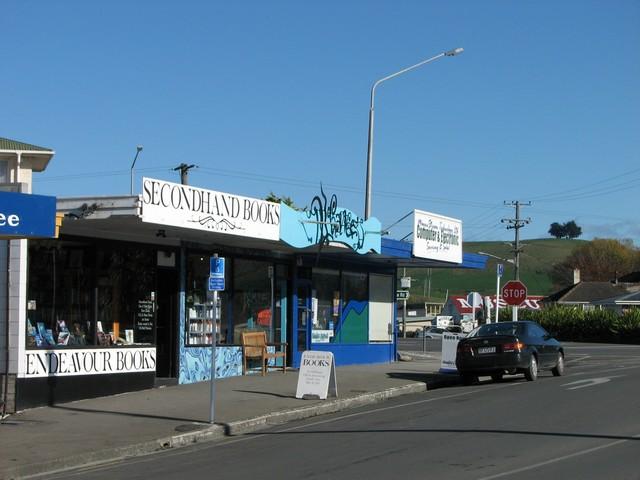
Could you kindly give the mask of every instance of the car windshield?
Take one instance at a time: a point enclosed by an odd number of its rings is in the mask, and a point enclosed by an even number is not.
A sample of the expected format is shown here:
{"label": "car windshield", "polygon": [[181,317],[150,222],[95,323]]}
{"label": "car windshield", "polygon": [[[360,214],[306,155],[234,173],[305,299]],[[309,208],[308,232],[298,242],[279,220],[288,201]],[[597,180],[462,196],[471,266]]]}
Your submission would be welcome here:
{"label": "car windshield", "polygon": [[521,323],[507,322],[501,322],[497,323],[487,324],[478,328],[468,336],[483,336],[506,335],[523,335],[525,332],[525,325]]}

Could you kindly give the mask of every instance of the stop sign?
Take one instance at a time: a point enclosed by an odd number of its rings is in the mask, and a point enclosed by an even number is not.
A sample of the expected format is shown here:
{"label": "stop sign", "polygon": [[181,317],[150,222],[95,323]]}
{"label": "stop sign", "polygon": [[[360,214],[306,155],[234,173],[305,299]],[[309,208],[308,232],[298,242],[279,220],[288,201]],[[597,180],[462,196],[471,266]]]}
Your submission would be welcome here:
{"label": "stop sign", "polygon": [[527,288],[521,281],[517,280],[513,280],[506,282],[502,289],[502,298],[508,305],[517,306],[521,305],[525,300],[527,296]]}

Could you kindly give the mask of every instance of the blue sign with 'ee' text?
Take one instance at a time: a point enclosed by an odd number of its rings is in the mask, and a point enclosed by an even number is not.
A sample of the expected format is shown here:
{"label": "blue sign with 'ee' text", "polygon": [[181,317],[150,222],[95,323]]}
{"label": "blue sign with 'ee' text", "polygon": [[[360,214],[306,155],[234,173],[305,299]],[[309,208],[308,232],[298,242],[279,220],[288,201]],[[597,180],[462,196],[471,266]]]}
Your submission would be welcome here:
{"label": "blue sign with 'ee' text", "polygon": [[46,238],[55,236],[56,202],[56,197],[10,192],[0,192],[0,237],[25,238]]}
{"label": "blue sign with 'ee' text", "polygon": [[225,290],[225,257],[210,257],[210,273],[208,285],[208,291],[221,291]]}

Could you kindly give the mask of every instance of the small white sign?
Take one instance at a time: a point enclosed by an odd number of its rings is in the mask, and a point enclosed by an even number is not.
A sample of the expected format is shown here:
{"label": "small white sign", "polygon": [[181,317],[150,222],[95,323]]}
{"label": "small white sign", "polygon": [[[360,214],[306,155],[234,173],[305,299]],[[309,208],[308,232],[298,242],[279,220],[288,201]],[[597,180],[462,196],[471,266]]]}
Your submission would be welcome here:
{"label": "small white sign", "polygon": [[330,343],[330,339],[334,336],[334,331],[330,330],[312,329],[312,336],[311,343]]}
{"label": "small white sign", "polygon": [[336,373],[334,356],[332,352],[314,351],[304,351],[302,355],[297,385],[296,398],[315,398],[326,399],[329,391],[330,382],[332,382],[332,389],[336,398],[338,396],[337,389]]}
{"label": "small white sign", "polygon": [[416,257],[455,263],[462,263],[463,258],[462,247],[462,224],[461,220],[451,218],[431,213],[418,210],[414,210],[413,251],[413,255]]}
{"label": "small white sign", "polygon": [[457,346],[459,339],[458,335],[446,333],[442,337],[442,346],[441,365],[440,372],[453,373],[457,372],[456,362]]}

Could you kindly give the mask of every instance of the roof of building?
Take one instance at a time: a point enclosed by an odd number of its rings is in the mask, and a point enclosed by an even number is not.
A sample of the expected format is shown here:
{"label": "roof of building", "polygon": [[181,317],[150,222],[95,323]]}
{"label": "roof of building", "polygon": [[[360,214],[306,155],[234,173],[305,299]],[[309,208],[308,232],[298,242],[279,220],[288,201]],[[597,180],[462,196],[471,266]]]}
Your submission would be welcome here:
{"label": "roof of building", "polygon": [[640,291],[637,292],[628,293],[615,297],[609,298],[602,300],[593,302],[600,305],[640,305]]}
{"label": "roof of building", "polygon": [[595,282],[583,281],[565,288],[548,296],[545,301],[549,302],[564,303],[589,303],[610,298],[619,296],[627,293],[626,289],[621,286],[612,284],[611,282]]}
{"label": "roof of building", "polygon": [[38,146],[1,137],[0,138],[0,150],[23,151],[32,151],[53,152],[53,150],[49,148]]}
{"label": "roof of building", "polygon": [[635,271],[637,272],[632,272],[622,276],[618,278],[619,283],[620,282],[629,283],[640,283],[640,271]]}

